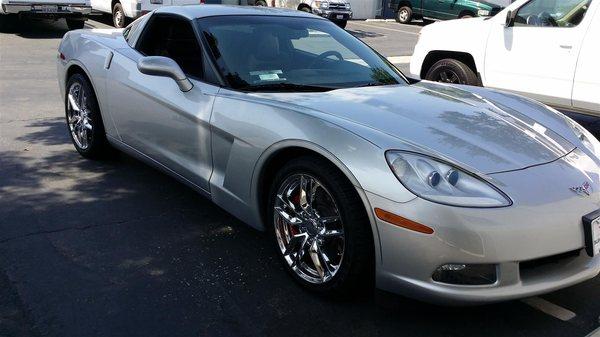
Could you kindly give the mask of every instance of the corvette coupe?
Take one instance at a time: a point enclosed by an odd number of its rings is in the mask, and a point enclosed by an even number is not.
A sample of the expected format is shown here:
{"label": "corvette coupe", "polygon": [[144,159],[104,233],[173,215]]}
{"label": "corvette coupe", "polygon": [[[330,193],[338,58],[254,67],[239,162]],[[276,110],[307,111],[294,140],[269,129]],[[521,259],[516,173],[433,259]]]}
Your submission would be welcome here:
{"label": "corvette coupe", "polygon": [[270,232],[277,253],[292,278],[305,287],[321,293],[349,294],[372,286],[424,300],[446,303],[483,303],[529,296],[573,285],[596,276],[600,270],[600,143],[577,123],[549,107],[517,95],[481,88],[412,80],[355,37],[325,19],[307,13],[272,8],[193,5],[159,8],[122,29],[69,31],[60,44],[57,63],[60,89],[64,99],[68,130],[77,151],[84,157],[97,159],[108,156],[116,149],[134,156],[177,178],[249,225]]}

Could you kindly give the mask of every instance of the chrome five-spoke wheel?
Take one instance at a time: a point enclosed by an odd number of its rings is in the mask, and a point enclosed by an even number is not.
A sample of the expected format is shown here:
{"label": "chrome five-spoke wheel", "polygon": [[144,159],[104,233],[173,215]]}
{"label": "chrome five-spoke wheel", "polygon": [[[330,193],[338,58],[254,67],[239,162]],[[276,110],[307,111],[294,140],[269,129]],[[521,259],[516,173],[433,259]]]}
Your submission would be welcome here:
{"label": "chrome five-spoke wheel", "polygon": [[67,104],[67,119],[72,138],[76,145],[82,150],[87,150],[92,140],[93,134],[92,130],[93,130],[92,122],[88,105],[88,98],[87,94],[83,88],[82,84],[78,82],[74,82],[68,89]]}
{"label": "chrome five-spoke wheel", "polygon": [[338,208],[330,192],[323,186],[319,180],[309,174],[294,174],[286,179],[281,185],[277,192],[274,209],[274,223],[277,242],[285,260],[292,270],[301,278],[313,284],[325,283],[335,276],[339,269],[344,255],[345,241],[344,229]]}

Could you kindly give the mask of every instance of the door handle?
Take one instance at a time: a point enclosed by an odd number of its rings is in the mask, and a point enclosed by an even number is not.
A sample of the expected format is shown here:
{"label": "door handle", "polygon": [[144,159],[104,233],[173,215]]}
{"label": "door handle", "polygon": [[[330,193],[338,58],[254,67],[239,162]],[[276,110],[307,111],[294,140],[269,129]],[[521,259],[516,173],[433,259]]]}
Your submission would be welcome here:
{"label": "door handle", "polygon": [[568,49],[569,50],[573,48],[573,46],[571,45],[560,45],[560,48],[564,49]]}

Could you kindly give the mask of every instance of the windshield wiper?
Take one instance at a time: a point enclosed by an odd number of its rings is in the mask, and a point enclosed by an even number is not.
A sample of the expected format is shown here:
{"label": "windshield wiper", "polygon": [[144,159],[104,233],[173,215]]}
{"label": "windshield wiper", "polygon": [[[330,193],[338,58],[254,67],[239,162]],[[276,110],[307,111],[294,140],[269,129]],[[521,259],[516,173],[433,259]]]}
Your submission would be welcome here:
{"label": "windshield wiper", "polygon": [[243,91],[260,92],[264,91],[265,92],[324,92],[336,89],[335,88],[325,87],[310,85],[292,84],[294,83],[278,82],[280,83],[269,83],[254,85],[250,85],[238,88],[238,89]]}

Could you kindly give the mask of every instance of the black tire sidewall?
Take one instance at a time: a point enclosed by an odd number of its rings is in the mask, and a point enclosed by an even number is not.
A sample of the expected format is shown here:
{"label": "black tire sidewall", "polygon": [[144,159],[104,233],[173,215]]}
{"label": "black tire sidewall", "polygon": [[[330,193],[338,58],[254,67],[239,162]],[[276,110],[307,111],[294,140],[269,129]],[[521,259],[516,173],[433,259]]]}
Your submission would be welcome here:
{"label": "black tire sidewall", "polygon": [[468,66],[464,63],[458,60],[452,59],[444,59],[435,63],[428,71],[425,77],[426,80],[433,81],[438,81],[437,78],[442,71],[446,70],[450,70],[456,73],[459,78],[459,84],[478,86],[479,84],[479,80],[476,73]]}
{"label": "black tire sidewall", "polygon": [[267,6],[267,3],[263,0],[257,0],[255,3],[256,6]]}
{"label": "black tire sidewall", "polygon": [[[105,130],[95,93],[87,78],[81,74],[77,73],[69,78],[66,85],[65,96],[64,100],[65,104],[65,118],[67,125],[67,130],[74,146],[81,155],[87,158],[97,159],[103,157],[107,154],[108,146],[106,138]],[[68,98],[69,90],[74,83],[81,83],[82,88],[88,96],[88,109],[90,110],[90,114],[92,127],[92,139],[87,149],[80,148],[74,140],[70,130],[68,119]]]}
{"label": "black tire sidewall", "polygon": [[69,29],[70,30],[81,29],[84,27],[85,21],[81,20],[68,19],[67,17],[66,22]]}
{"label": "black tire sidewall", "polygon": [[[349,190],[354,188],[352,185],[348,186],[340,172],[329,163],[321,158],[310,156],[306,156],[291,160],[275,176],[269,194],[266,225],[277,253],[286,271],[301,285],[310,290],[326,294],[345,294],[351,289],[363,288],[371,279],[371,266],[359,266],[356,257],[363,255],[372,264],[371,257],[374,252],[372,248],[372,237],[369,221],[364,210],[364,206],[357,196],[348,198]],[[288,177],[300,173],[308,174],[319,180],[322,185],[329,191],[334,199],[340,213],[344,227],[345,243],[344,254],[340,268],[332,279],[322,284],[315,284],[308,282],[300,277],[290,268],[281,251],[277,242],[274,223],[274,207],[276,194],[281,185]],[[360,207],[363,212],[356,212]],[[371,240],[365,244],[365,240]],[[365,235],[365,230],[369,231]]]}

